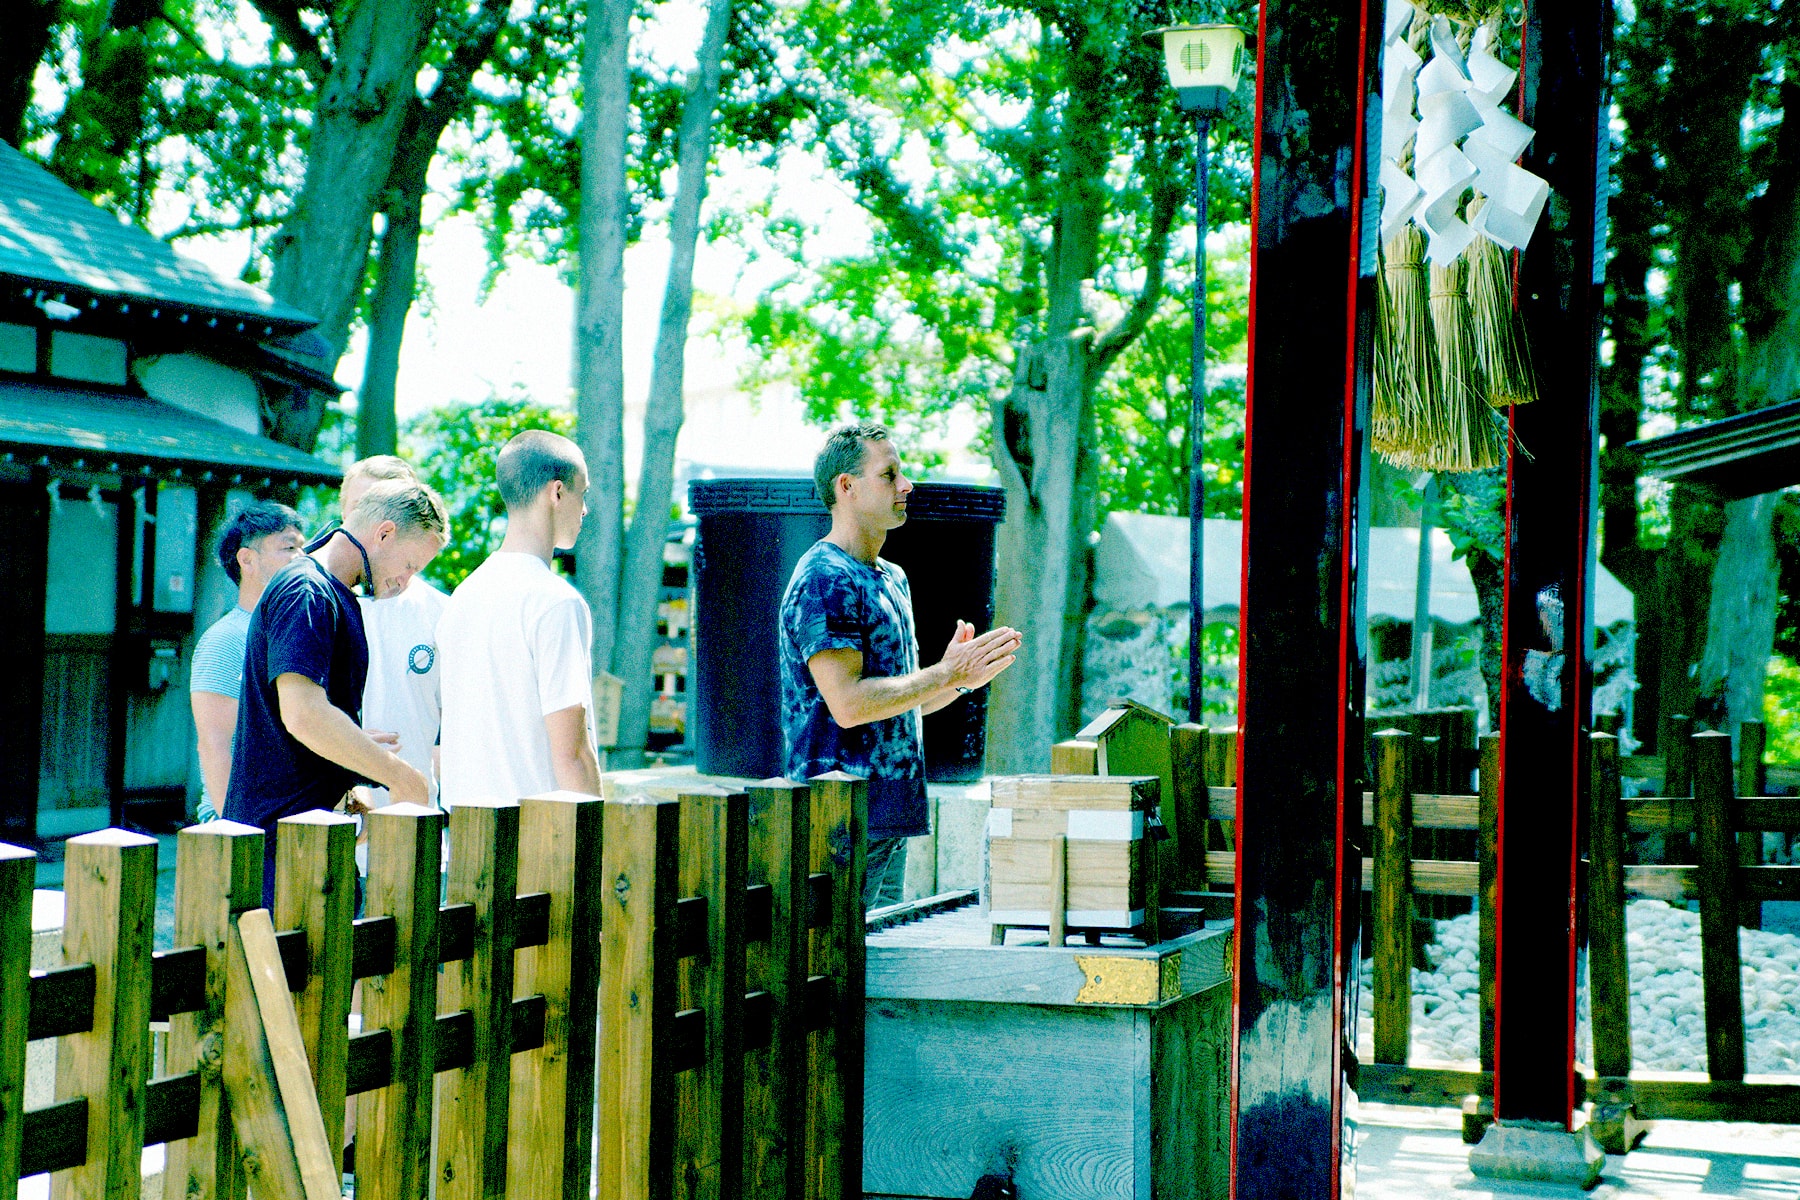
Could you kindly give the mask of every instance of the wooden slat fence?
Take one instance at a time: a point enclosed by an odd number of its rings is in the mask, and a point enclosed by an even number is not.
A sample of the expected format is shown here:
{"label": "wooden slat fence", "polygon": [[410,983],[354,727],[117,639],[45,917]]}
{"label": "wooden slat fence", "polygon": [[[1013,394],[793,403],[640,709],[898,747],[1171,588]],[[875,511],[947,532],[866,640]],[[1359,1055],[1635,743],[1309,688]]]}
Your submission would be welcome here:
{"label": "wooden slat fence", "polygon": [[[442,811],[396,804],[368,816],[370,867],[363,918],[354,920],[354,825],[349,817],[315,812],[280,823],[274,934],[329,1145],[342,1145],[352,1108],[356,1142],[345,1155],[361,1196],[382,1200],[522,1198],[568,1200],[720,1200],[734,1196],[837,1200],[860,1195],[863,958],[862,885],[866,784],[836,774],[804,784],[774,781],[737,793],[699,786],[673,800],[557,794]],[[70,839],[65,864],[64,968],[30,970],[32,851],[0,845],[0,1196],[14,1196],[20,1177],[50,1171],[53,1200],[136,1200],[143,1146],[167,1143],[165,1193],[195,1200],[244,1200],[243,1112],[233,1112],[224,1058],[229,1022],[244,1010],[229,963],[236,922],[261,902],[262,831],[220,820],[181,831],[177,844],[176,950],[152,954],[157,841],[115,829]],[[55,1102],[24,1110],[25,1045],[58,1038]],[[166,1076],[149,1079],[149,1022],[170,1020]],[[351,994],[363,980],[360,1028],[351,1032]],[[447,879],[438,865],[446,826],[451,844]]]}

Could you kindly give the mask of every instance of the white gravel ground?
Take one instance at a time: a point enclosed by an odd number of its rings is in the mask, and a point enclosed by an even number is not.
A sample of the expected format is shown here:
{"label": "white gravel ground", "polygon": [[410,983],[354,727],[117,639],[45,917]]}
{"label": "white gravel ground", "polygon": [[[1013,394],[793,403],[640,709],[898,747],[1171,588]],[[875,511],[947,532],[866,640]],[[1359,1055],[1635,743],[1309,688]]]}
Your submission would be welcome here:
{"label": "white gravel ground", "polygon": [[[1633,1062],[1639,1070],[1705,1070],[1705,1038],[1701,991],[1699,914],[1658,901],[1639,899],[1628,904],[1627,929],[1632,1005]],[[1432,971],[1413,970],[1412,1061],[1463,1062],[1478,1059],[1478,920],[1473,913],[1437,922],[1437,941],[1426,950]],[[1740,930],[1748,1072],[1755,1074],[1800,1073],[1800,939],[1793,934]],[[1364,960],[1358,1042],[1365,1054],[1372,1045],[1372,961]],[[1584,959],[1577,996],[1578,1057],[1592,1058]]]}

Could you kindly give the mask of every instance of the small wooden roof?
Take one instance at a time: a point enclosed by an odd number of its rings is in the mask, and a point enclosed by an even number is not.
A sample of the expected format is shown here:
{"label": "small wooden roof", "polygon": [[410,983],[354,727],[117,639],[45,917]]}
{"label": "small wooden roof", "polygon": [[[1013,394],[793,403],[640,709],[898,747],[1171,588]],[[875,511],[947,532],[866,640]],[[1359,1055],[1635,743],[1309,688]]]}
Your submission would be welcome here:
{"label": "small wooden roof", "polygon": [[1168,725],[1176,724],[1175,719],[1136,701],[1125,697],[1121,697],[1108,703],[1108,707],[1076,735],[1077,739],[1090,740],[1104,736],[1133,714],[1153,719]]}
{"label": "small wooden roof", "polygon": [[1800,485],[1800,398],[1688,428],[1663,436],[1629,443],[1629,448],[1641,456],[1645,475],[1706,488],[1722,499],[1738,499]]}

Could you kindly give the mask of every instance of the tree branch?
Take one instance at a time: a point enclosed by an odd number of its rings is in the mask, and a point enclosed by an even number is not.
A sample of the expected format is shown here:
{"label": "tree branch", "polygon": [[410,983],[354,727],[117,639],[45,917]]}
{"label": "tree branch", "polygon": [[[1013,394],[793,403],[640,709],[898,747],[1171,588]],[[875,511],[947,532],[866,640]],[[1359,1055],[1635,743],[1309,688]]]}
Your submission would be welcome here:
{"label": "tree branch", "polygon": [[253,7],[267,20],[279,39],[294,53],[301,68],[316,85],[322,84],[329,74],[329,68],[318,40],[301,19],[299,4],[294,0],[251,0]]}
{"label": "tree branch", "polygon": [[1181,190],[1165,180],[1154,189],[1149,233],[1144,252],[1145,282],[1126,314],[1097,339],[1091,356],[1089,369],[1094,378],[1104,373],[1115,359],[1142,334],[1154,314],[1162,294],[1165,265],[1175,215],[1179,208]]}

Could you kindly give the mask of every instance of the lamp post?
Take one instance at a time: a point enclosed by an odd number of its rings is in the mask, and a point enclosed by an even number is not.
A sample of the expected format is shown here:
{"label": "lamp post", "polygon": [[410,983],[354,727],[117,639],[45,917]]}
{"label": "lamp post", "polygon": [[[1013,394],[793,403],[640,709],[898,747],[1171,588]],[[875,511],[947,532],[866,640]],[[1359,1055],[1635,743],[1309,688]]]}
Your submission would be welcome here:
{"label": "lamp post", "polygon": [[1167,76],[1182,110],[1194,116],[1196,132],[1196,161],[1194,187],[1196,218],[1196,264],[1192,299],[1193,323],[1190,371],[1190,412],[1187,438],[1190,456],[1190,636],[1188,718],[1195,723],[1204,723],[1203,635],[1204,631],[1204,529],[1203,426],[1205,394],[1206,284],[1205,276],[1208,205],[1209,138],[1212,121],[1222,115],[1240,79],[1245,58],[1246,35],[1243,29],[1225,23],[1165,26],[1143,34],[1145,41],[1162,46]]}

